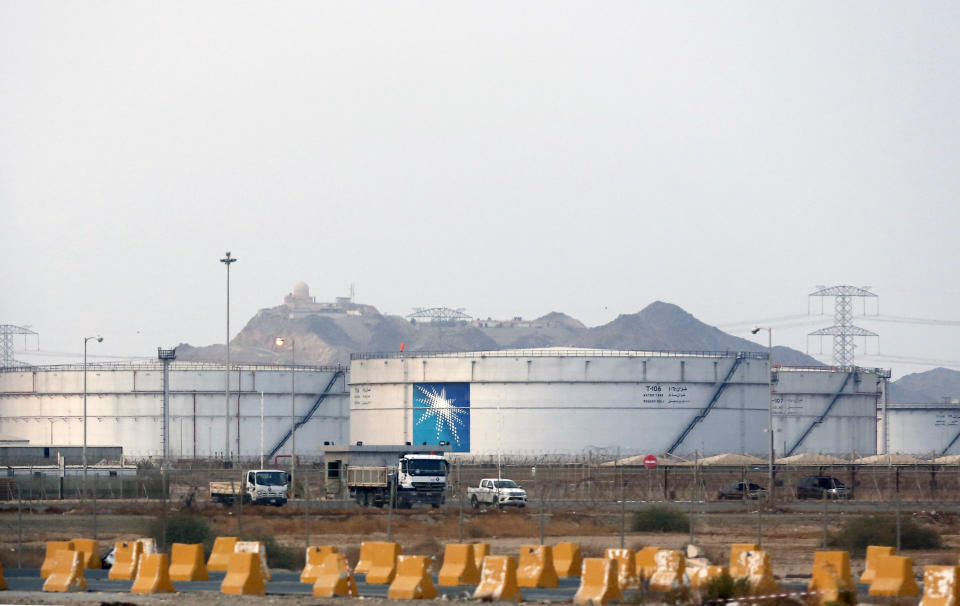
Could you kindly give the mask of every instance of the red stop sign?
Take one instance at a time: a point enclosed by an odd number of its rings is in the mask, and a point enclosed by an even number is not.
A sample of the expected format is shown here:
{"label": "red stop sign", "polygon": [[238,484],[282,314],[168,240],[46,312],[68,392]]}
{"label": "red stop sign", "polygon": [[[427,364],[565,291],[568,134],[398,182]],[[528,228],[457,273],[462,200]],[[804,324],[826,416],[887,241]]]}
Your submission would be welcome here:
{"label": "red stop sign", "polygon": [[654,469],[657,467],[658,461],[657,457],[653,455],[648,455],[644,457],[643,462],[644,466],[648,469]]}

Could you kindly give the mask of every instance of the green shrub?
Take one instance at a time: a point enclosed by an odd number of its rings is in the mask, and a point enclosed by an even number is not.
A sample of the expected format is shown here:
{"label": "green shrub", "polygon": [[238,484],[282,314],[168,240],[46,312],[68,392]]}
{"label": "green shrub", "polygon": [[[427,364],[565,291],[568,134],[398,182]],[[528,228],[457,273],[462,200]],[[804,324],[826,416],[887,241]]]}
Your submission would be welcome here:
{"label": "green shrub", "polygon": [[[840,531],[830,536],[827,543],[831,546],[848,549],[855,555],[863,555],[868,545],[886,545],[891,546],[896,544],[896,520],[895,516],[879,515],[852,518],[846,521]],[[902,517],[901,522],[901,548],[906,549],[934,549],[943,547],[941,537],[936,530],[919,524],[909,517]]]}
{"label": "green shrub", "polygon": [[147,534],[155,539],[160,546],[168,547],[174,543],[181,543],[192,544],[201,543],[205,545],[205,550],[208,552],[214,538],[212,530],[205,519],[200,516],[184,514],[167,516],[165,522],[162,517],[156,517],[151,521]]}
{"label": "green shrub", "polygon": [[666,506],[654,505],[634,514],[631,524],[631,530],[635,532],[685,532],[689,530],[689,517],[681,511]]}
{"label": "green shrub", "polygon": [[749,594],[749,583],[747,577],[734,578],[728,573],[723,574],[709,579],[702,590],[703,598],[704,602],[711,602],[724,601],[728,600]]}

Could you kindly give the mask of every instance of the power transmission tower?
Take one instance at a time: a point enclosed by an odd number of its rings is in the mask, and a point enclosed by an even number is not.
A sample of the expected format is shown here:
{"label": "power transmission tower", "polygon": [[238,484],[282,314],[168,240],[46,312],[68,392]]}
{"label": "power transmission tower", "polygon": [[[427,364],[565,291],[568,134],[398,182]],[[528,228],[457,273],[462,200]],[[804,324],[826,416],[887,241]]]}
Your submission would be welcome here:
{"label": "power transmission tower", "polygon": [[0,325],[0,367],[16,367],[29,366],[29,364],[17,361],[14,357],[14,335],[37,335],[39,334],[29,328],[6,324]]}
{"label": "power transmission tower", "polygon": [[807,336],[833,336],[833,366],[850,367],[854,366],[855,352],[855,337],[878,337],[877,333],[853,325],[853,297],[859,297],[864,298],[864,306],[866,306],[866,298],[877,298],[877,295],[869,291],[867,287],[862,288],[845,285],[830,287],[818,287],[817,291],[809,295],[809,297],[834,297],[834,325],[811,332]]}

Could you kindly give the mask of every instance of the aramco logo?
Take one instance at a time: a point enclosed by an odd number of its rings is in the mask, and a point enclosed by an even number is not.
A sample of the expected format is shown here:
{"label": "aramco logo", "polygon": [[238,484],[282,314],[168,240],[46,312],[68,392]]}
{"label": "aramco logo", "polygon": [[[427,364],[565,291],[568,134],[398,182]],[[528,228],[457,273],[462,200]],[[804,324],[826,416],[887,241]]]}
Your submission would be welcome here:
{"label": "aramco logo", "polygon": [[414,444],[438,444],[442,442],[450,442],[454,452],[469,452],[470,442],[470,420],[469,383],[429,383],[414,385],[413,409],[414,413]]}

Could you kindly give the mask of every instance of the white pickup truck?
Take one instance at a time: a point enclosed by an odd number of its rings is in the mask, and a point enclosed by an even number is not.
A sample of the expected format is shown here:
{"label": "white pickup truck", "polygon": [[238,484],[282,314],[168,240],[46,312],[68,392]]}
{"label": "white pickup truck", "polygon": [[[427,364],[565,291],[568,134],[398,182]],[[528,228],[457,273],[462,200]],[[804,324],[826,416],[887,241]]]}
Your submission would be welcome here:
{"label": "white pickup truck", "polygon": [[507,479],[482,479],[478,488],[468,487],[468,498],[471,505],[474,509],[479,508],[481,504],[494,505],[498,507],[509,506],[525,507],[527,502],[527,495],[525,490],[517,485],[513,480]]}

